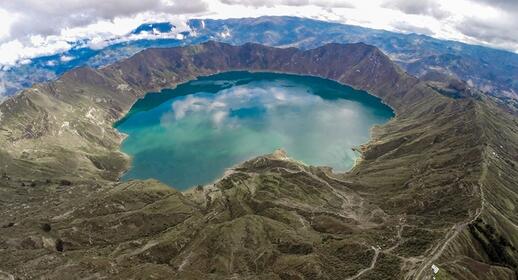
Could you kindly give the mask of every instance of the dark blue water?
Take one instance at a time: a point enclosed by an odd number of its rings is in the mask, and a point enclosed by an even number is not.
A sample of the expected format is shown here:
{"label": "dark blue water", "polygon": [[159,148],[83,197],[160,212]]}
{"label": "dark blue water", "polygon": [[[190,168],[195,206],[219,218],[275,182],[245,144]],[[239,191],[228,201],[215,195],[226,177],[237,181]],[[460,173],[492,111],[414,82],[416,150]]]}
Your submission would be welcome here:
{"label": "dark blue water", "polygon": [[122,179],[137,179],[155,178],[181,190],[200,184],[210,183],[223,174],[226,169],[255,156],[270,153],[279,148],[284,149],[290,157],[310,165],[329,166],[338,171],[345,171],[352,167],[357,155],[350,149],[368,141],[370,127],[387,122],[393,115],[392,110],[375,97],[332,81],[313,77],[270,73],[228,72],[198,79],[158,93],[151,93],[135,104],[125,118],[116,124],[116,129],[129,135],[122,145],[122,150],[132,156],[132,166]]}

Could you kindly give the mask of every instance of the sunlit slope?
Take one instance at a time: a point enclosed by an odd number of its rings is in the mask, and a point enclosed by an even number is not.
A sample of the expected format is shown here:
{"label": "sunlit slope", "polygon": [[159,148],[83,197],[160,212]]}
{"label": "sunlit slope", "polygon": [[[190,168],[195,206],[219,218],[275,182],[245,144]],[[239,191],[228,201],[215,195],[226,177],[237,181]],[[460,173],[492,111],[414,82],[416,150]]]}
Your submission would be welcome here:
{"label": "sunlit slope", "polygon": [[[431,264],[438,266],[441,279],[516,279],[516,210],[517,118],[503,111],[491,101],[471,92],[454,99],[440,94],[425,83],[404,73],[376,48],[362,44],[347,45],[331,44],[313,50],[279,49],[250,44],[237,47],[219,43],[206,44],[182,48],[146,50],[131,58],[99,70],[84,68],[71,71],[54,83],[36,86],[0,106],[0,141],[2,145],[1,213],[6,219],[0,230],[0,270],[21,278],[38,277],[62,279],[69,275],[105,277],[116,279],[160,277],[182,279],[225,279],[233,277],[251,279],[432,279]],[[281,151],[242,163],[215,183],[183,193],[174,190],[153,180],[119,183],[115,180],[129,162],[118,150],[122,137],[111,127],[143,93],[184,82],[200,76],[229,70],[270,71],[315,75],[332,79],[375,94],[396,110],[397,116],[387,124],[373,129],[373,139],[361,148],[363,157],[349,174],[332,174],[325,168],[308,167],[292,161]]]}

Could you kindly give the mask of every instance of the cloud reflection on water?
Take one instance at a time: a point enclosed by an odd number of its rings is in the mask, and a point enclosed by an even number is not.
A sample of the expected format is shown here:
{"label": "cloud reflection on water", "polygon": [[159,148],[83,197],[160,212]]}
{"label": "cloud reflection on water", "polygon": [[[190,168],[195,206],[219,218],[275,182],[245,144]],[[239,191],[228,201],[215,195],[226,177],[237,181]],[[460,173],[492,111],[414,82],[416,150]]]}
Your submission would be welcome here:
{"label": "cloud reflection on water", "polygon": [[[123,150],[133,156],[133,166],[124,178],[158,178],[176,187],[183,188],[197,184],[210,182],[227,168],[252,157],[272,152],[279,148],[285,149],[290,157],[312,165],[333,167],[337,171],[345,171],[351,167],[356,157],[351,148],[368,141],[370,127],[387,121],[391,116],[391,111],[376,99],[362,97],[354,90],[331,81],[314,78],[275,74],[267,74],[278,78],[254,78],[256,74],[235,72],[235,76],[249,78],[246,82],[218,80],[216,76],[193,82],[193,94],[178,96],[153,109],[137,113],[129,117],[119,129],[130,134],[123,144]],[[182,90],[189,93],[190,85],[185,85]],[[211,91],[204,91],[204,82]]]}

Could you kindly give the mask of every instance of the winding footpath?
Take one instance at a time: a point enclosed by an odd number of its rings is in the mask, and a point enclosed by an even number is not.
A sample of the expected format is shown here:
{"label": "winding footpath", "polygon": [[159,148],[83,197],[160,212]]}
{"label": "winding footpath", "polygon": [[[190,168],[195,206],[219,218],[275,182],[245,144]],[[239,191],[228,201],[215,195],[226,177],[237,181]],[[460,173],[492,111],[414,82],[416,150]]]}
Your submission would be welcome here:
{"label": "winding footpath", "polygon": [[484,191],[483,187],[482,180],[486,175],[488,170],[486,161],[487,155],[487,150],[484,150],[482,168],[482,172],[478,183],[481,202],[481,206],[477,210],[476,214],[468,221],[454,225],[449,231],[445,240],[434,248],[431,255],[425,263],[421,265],[419,269],[415,275],[415,277],[411,277],[411,279],[426,279],[426,273],[431,271],[431,267],[434,261],[435,261],[441,256],[452,240],[456,238],[469,224],[471,224],[477,220],[485,208],[486,201],[484,195]]}
{"label": "winding footpath", "polygon": [[379,247],[377,248],[373,246],[371,247],[375,252],[375,254],[371,262],[371,264],[369,267],[359,271],[357,274],[344,280],[352,280],[356,279],[365,273],[373,269],[374,269],[375,266],[378,258],[379,257],[380,249]]}
{"label": "winding footpath", "polygon": [[[376,247],[372,246],[370,247],[375,251],[375,255],[374,255],[370,265],[369,267],[359,271],[358,273],[351,277],[344,279],[347,280],[353,280],[358,278],[367,272],[374,269],[376,265],[380,252],[385,253],[389,253],[400,245],[401,241],[404,224],[400,224],[397,235],[398,239],[397,243],[395,244],[391,247],[384,250],[381,250],[380,246]],[[401,218],[400,221],[403,222],[405,221],[404,218]]]}

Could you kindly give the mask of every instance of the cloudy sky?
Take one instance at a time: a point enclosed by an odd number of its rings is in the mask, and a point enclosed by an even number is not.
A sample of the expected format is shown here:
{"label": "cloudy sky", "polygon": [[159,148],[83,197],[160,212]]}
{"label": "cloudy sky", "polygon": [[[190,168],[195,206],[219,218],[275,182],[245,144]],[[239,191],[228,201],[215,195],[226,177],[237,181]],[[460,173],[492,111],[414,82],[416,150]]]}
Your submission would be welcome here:
{"label": "cloudy sky", "polygon": [[491,46],[518,52],[518,0],[0,0],[0,65],[11,65],[25,61],[31,58],[63,51],[71,47],[71,42],[83,39],[89,39],[93,42],[103,42],[108,39],[120,38],[142,23],[146,22],[169,21],[182,28],[182,22],[190,18],[221,18],[254,17],[265,15],[290,15],[320,19],[394,31],[423,33],[435,37]]}

